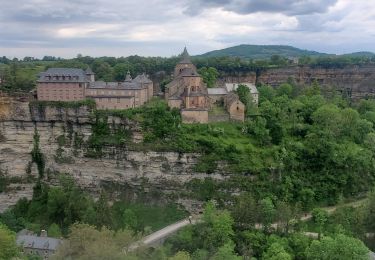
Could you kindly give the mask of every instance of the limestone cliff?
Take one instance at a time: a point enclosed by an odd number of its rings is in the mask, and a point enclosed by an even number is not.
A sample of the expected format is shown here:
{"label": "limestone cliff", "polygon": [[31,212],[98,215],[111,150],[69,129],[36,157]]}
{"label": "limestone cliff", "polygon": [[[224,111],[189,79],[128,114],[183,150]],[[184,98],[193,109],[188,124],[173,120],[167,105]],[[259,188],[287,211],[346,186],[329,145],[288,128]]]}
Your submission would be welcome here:
{"label": "limestone cliff", "polygon": [[[3,113],[0,122],[0,171],[9,177],[16,177],[23,180],[32,179],[38,176],[36,164],[32,162],[31,154],[34,144],[34,136],[36,132],[39,136],[39,147],[45,158],[45,169],[44,180],[54,183],[59,173],[68,173],[75,179],[80,186],[93,191],[99,190],[101,186],[111,184],[121,185],[142,191],[146,191],[151,188],[166,192],[172,191],[180,188],[182,184],[194,178],[204,178],[208,175],[194,172],[199,154],[181,154],[173,152],[133,151],[124,146],[120,147],[108,146],[103,149],[101,158],[92,158],[87,156],[87,149],[83,146],[77,146],[74,139],[78,136],[84,141],[91,135],[92,119],[91,111],[87,107],[75,108],[62,108],[50,107],[40,108],[36,107],[30,108],[28,102],[7,101],[2,103],[3,110],[8,113]],[[139,142],[141,134],[136,123],[118,118],[108,118],[116,124],[123,124],[130,129],[133,134],[133,142]],[[20,185],[9,190],[9,194],[14,196],[16,190],[25,190],[19,196],[31,196],[31,185],[26,187]],[[216,178],[223,178],[220,172],[209,176]]]}
{"label": "limestone cliff", "polygon": [[299,85],[310,84],[315,80],[326,89],[331,86],[333,90],[339,91],[353,99],[367,98],[370,97],[375,97],[375,65],[350,65],[340,68],[328,68],[304,66],[293,66],[282,68],[267,69],[256,72],[251,72],[244,74],[243,73],[236,75],[227,75],[222,78],[226,82],[247,82],[267,84],[274,86],[276,86],[288,81],[288,79],[292,79]]}

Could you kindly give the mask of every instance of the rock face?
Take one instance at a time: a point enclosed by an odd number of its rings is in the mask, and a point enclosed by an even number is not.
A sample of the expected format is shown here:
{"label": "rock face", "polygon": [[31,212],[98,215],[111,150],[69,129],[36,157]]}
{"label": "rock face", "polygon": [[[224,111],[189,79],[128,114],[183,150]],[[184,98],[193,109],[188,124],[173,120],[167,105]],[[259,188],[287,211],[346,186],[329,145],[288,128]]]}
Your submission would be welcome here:
{"label": "rock face", "polygon": [[330,87],[335,91],[339,91],[355,100],[362,98],[371,98],[375,97],[375,65],[352,65],[341,68],[324,68],[320,67],[298,66],[270,69],[257,72],[259,73],[252,72],[235,76],[228,75],[222,79],[226,82],[246,82],[268,84],[273,86],[277,86],[288,81],[288,79],[293,79],[296,83],[301,85],[310,84],[315,80],[326,89]]}
{"label": "rock face", "polygon": [[[34,144],[34,136],[36,130],[39,136],[39,147],[45,158],[45,180],[53,183],[60,173],[66,173],[72,176],[80,186],[93,191],[98,190],[101,186],[109,184],[122,185],[144,191],[152,187],[164,192],[168,192],[180,188],[182,184],[194,178],[203,178],[209,175],[193,172],[198,159],[199,154],[181,154],[173,152],[152,152],[132,151],[125,147],[104,147],[100,158],[93,158],[87,157],[87,150],[83,147],[75,147],[74,138],[79,135],[83,140],[87,140],[91,135],[92,119],[91,112],[88,108],[70,109],[50,107],[42,108],[30,108],[27,102],[11,102],[3,103],[3,107],[8,113],[1,118],[0,123],[0,171],[8,177],[23,179],[31,177],[35,179],[38,175],[36,164],[32,162],[31,154]],[[129,121],[125,121],[118,118],[108,118],[116,124],[124,124],[132,130],[134,143],[140,140],[139,126]],[[215,178],[224,178],[220,172],[208,176]],[[26,196],[27,192],[20,192],[19,197]],[[63,138],[65,143],[60,144]]]}

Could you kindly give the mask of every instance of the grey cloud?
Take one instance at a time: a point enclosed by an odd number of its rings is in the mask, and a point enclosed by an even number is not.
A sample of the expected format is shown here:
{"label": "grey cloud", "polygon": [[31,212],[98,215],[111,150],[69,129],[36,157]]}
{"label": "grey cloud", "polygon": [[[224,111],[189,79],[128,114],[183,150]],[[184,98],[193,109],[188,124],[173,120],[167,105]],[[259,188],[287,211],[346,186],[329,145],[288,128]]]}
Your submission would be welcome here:
{"label": "grey cloud", "polygon": [[198,14],[201,11],[206,8],[215,7],[221,7],[226,10],[235,12],[241,14],[249,14],[251,13],[262,12],[283,13],[287,15],[303,15],[317,13],[321,13],[325,12],[328,8],[337,2],[337,0],[191,0],[187,2],[186,13],[192,15]]}

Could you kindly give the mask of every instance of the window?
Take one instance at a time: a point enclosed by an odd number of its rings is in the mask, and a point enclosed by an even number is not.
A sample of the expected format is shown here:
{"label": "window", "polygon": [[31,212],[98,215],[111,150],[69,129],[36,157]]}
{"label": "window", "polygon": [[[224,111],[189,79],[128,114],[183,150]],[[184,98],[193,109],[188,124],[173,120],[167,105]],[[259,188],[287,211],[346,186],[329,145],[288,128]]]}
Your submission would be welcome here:
{"label": "window", "polygon": [[117,103],[120,103],[120,98],[117,98]]}
{"label": "window", "polygon": [[109,98],[106,100],[109,102],[112,100]]}

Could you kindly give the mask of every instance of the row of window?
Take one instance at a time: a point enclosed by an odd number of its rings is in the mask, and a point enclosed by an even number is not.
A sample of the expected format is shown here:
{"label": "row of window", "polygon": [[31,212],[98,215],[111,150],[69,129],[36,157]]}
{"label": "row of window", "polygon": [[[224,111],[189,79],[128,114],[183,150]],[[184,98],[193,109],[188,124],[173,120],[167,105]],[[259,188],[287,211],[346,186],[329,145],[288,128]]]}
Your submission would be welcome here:
{"label": "row of window", "polygon": [[52,76],[48,76],[50,75],[46,76],[45,77],[46,80],[52,80],[50,79],[55,80],[78,80],[79,78],[79,76],[57,76],[59,75]]}
{"label": "row of window", "polygon": [[39,99],[43,100],[44,99],[50,100],[48,99],[57,100],[69,100],[73,99],[76,100],[81,99],[81,97],[73,96],[74,97],[68,96],[70,97],[64,96],[66,97],[56,96],[50,96],[46,95],[46,96],[41,95],[40,94]]}
{"label": "row of window", "polygon": [[[118,92],[120,91],[95,91],[97,90],[93,91],[91,89],[90,93],[91,95],[95,95],[99,94],[104,95],[124,95],[128,94],[130,97],[132,94],[132,92],[130,91],[128,92],[124,91]],[[137,96],[138,96],[138,92],[134,92],[134,95]]]}
{"label": "row of window", "polygon": [[[102,105],[98,105],[98,108],[101,109],[111,109],[109,107]],[[114,106],[113,109],[115,109],[120,108],[118,109],[124,108],[120,106],[121,107]],[[128,108],[133,107],[131,106],[127,105],[124,107]]]}
{"label": "row of window", "polygon": [[[111,102],[116,100],[117,103],[120,103],[121,99],[122,98],[113,98],[109,97],[107,98],[98,98],[99,102],[101,102],[105,100],[106,99],[107,99],[107,103],[108,102],[112,103]],[[135,101],[138,102],[139,100],[139,98],[136,98]]]}

